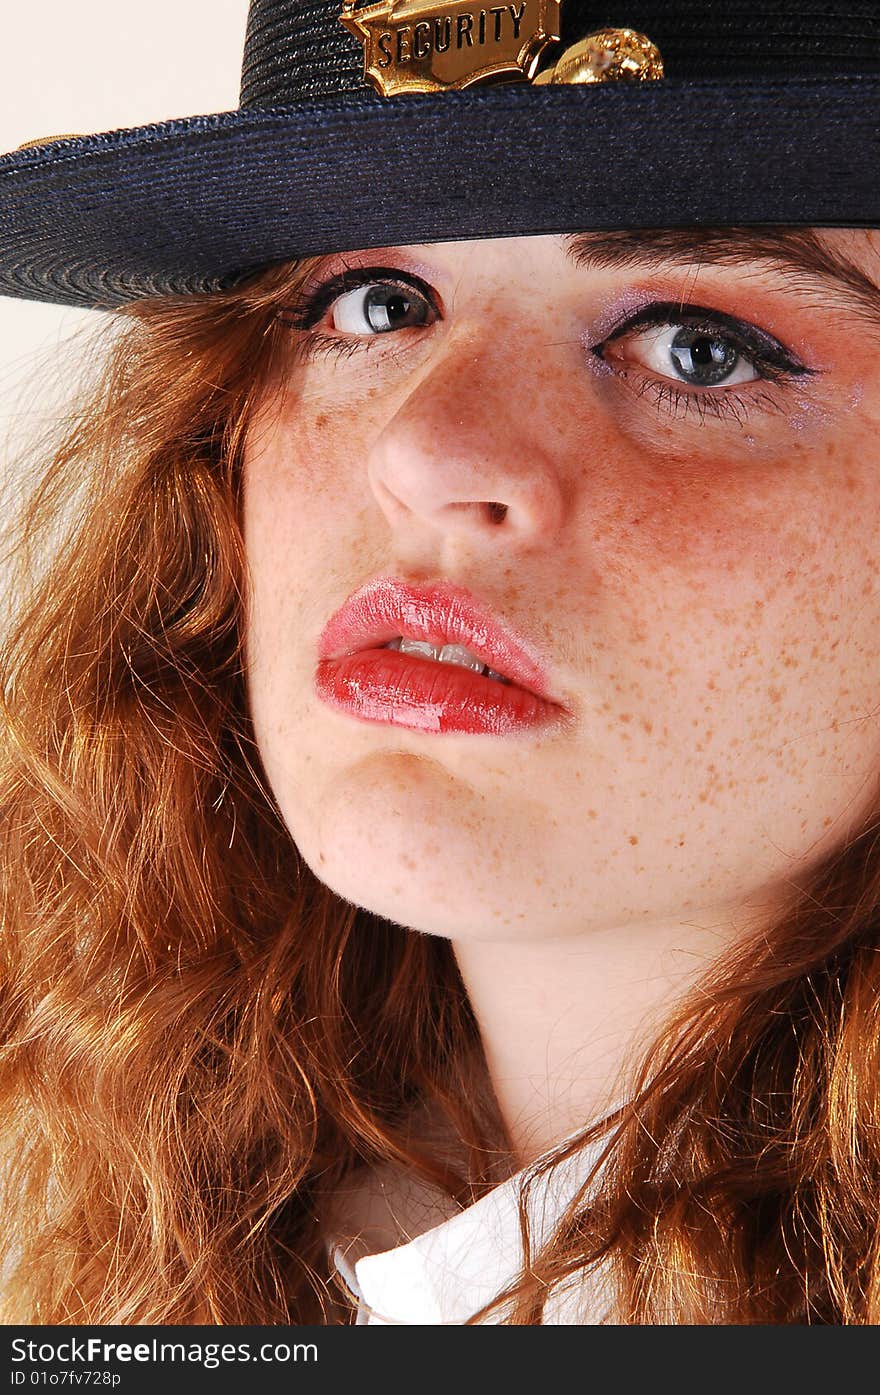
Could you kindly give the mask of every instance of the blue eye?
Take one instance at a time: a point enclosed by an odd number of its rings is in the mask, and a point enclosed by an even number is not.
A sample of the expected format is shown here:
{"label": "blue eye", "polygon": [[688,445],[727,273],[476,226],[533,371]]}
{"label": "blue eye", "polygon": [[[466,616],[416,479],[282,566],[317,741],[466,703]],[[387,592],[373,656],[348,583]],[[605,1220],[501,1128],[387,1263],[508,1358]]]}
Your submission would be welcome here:
{"label": "blue eye", "polygon": [[633,364],[666,381],[699,388],[730,387],[763,379],[780,380],[809,373],[808,369],[778,341],[756,326],[711,309],[667,303],[655,303],[645,307],[613,331],[593,352],[608,363]]}
{"label": "blue eye", "polygon": [[398,270],[374,266],[347,270],[322,282],[308,284],[302,288],[295,304],[284,308],[279,315],[281,321],[303,331],[313,331],[328,310],[332,310],[332,326],[339,334],[368,339],[393,330],[422,327],[440,317],[440,310],[431,289],[421,278],[411,274],[405,276]]}
{"label": "blue eye", "polygon": [[425,299],[403,285],[374,282],[345,292],[332,302],[331,313],[333,327],[343,333],[358,335],[380,334],[399,329],[422,326],[430,321],[431,309]]}
{"label": "blue eye", "polygon": [[627,356],[657,375],[698,387],[732,386],[756,380],[761,376],[755,364],[757,353],[747,354],[731,337],[718,330],[686,325],[662,325],[627,337]]}

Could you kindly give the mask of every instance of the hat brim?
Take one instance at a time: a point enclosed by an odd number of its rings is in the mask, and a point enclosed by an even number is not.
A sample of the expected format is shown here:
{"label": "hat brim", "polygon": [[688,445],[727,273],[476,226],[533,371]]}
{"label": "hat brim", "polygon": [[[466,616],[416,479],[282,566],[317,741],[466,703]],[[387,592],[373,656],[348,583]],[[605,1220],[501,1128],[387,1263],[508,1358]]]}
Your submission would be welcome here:
{"label": "hat brim", "polygon": [[598,229],[779,224],[880,227],[880,77],[843,75],[834,79],[749,80],[555,86],[507,83],[431,95],[334,97],[268,110],[241,109],[52,142],[0,156],[0,295],[107,310],[144,296],[212,291],[265,264],[302,256],[377,246]]}

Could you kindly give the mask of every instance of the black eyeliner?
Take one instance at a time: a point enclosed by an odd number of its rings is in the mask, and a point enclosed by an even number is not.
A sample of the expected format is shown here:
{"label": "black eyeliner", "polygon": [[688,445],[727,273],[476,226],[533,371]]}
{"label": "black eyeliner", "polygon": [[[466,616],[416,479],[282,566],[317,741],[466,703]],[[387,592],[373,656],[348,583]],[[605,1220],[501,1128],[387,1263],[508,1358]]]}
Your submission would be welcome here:
{"label": "black eyeliner", "polygon": [[279,312],[279,317],[297,329],[306,330],[313,328],[319,321],[335,299],[346,292],[368,284],[383,283],[416,290],[436,314],[440,312],[432,289],[422,278],[412,273],[404,273],[398,268],[367,266],[358,268],[350,268],[334,275],[310,292],[305,289],[298,301]]}
{"label": "black eyeliner", "polygon": [[708,307],[676,302],[652,302],[633,314],[607,334],[599,344],[592,346],[592,352],[601,359],[606,345],[622,337],[641,325],[678,325],[711,333],[721,330],[729,336],[743,352],[776,372],[794,376],[811,376],[815,370],[809,368],[774,338],[749,322]]}

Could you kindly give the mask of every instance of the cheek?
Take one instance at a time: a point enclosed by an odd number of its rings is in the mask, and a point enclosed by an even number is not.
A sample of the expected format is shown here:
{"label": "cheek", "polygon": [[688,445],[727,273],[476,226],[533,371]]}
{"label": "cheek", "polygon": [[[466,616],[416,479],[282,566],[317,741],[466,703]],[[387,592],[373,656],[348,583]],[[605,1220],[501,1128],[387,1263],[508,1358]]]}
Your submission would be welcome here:
{"label": "cheek", "polygon": [[369,530],[363,518],[365,500],[359,496],[353,457],[358,452],[345,425],[328,412],[306,413],[299,407],[255,419],[244,447],[243,530],[248,569],[245,647],[250,708],[267,770],[279,752],[287,762],[291,732],[302,719],[303,693],[309,693],[318,639],[329,612],[331,598],[349,593],[355,577],[377,570],[377,557],[369,555]]}
{"label": "cheek", "polygon": [[[594,465],[585,483],[582,539],[563,562],[559,575],[574,578],[554,598],[556,614],[576,617],[583,633],[567,635],[573,653],[589,649],[596,689],[609,691],[607,739],[618,744],[624,765],[640,743],[656,778],[667,755],[678,772],[678,791],[708,770],[734,801],[750,780],[746,765],[763,780],[768,814],[789,797],[852,795],[873,768],[878,739],[873,713],[880,689],[880,605],[875,521],[880,517],[880,432],[862,421],[842,435],[792,443],[784,461],[732,469],[722,459],[688,470],[616,451],[613,469]],[[661,777],[674,801],[676,788],[672,766]]]}
{"label": "cheek", "polygon": [[304,602],[308,581],[344,557],[367,502],[362,468],[359,476],[357,462],[363,460],[365,447],[362,432],[356,433],[341,414],[325,410],[306,411],[299,402],[272,421],[257,424],[249,434],[244,456],[244,525],[248,560],[257,593],[267,592]]}
{"label": "cheek", "polygon": [[800,432],[786,424],[774,453],[743,451],[742,441],[710,450],[697,441],[691,455],[635,450],[631,442],[623,449],[618,434],[611,429],[583,468],[589,542],[602,572],[630,585],[640,580],[662,588],[662,579],[685,581],[710,604],[734,603],[752,589],[759,595],[768,584],[794,581],[801,572],[809,584],[804,599],[809,599],[816,580],[809,566],[838,558],[841,571],[851,571],[857,552],[859,569],[874,553],[874,519],[880,515],[880,421],[864,416],[841,431],[826,424]]}

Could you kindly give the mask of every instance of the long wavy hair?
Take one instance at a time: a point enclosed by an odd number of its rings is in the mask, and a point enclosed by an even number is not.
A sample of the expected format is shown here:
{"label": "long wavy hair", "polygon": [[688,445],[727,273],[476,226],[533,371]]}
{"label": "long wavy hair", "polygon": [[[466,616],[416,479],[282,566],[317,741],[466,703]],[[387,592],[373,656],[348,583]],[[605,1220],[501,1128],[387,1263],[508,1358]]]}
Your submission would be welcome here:
{"label": "long wavy hair", "polygon": [[[242,452],[257,395],[296,374],[296,337],[279,316],[313,266],[305,260],[268,268],[224,292],[136,302],[99,320],[88,357],[99,368],[60,423],[16,467],[23,503],[7,525],[0,730],[0,1321],[35,1324],[350,1324],[355,1312],[328,1259],[322,1223],[325,1209],[358,1168],[392,1163],[467,1206],[498,1181],[497,1160],[509,1146],[451,944],[382,919],[334,895],[303,864],[269,789],[249,721],[243,643],[247,574],[241,515]],[[538,1325],[548,1291],[577,1276],[601,1272],[610,1299],[605,1320],[622,1323],[871,1323],[880,1320],[880,863],[873,820],[795,886],[779,921],[717,965],[652,1046],[629,1104],[526,1170],[520,1211],[526,1263],[516,1283],[469,1320]],[[600,1160],[543,1250],[533,1253],[525,1203],[528,1188],[560,1161],[599,1142]],[[424,1116],[442,1118],[455,1146],[439,1150],[416,1126]]]}

